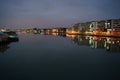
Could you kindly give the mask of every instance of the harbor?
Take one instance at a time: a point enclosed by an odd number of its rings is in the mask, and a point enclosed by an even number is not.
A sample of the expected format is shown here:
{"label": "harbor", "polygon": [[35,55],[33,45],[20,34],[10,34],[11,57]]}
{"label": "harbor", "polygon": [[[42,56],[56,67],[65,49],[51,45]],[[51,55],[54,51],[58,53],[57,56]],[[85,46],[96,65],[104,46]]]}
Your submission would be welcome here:
{"label": "harbor", "polygon": [[82,23],[76,23],[66,28],[64,27],[48,28],[35,28],[25,29],[21,29],[17,30],[20,32],[27,33],[42,34],[40,33],[45,34],[54,34],[52,33],[57,34],[62,34],[75,35],[79,35],[94,36],[109,37],[120,37],[120,19],[112,19],[108,20],[94,21],[93,21]]}
{"label": "harbor", "polygon": [[[18,34],[19,38],[19,41],[15,42],[11,42],[3,45],[0,45],[0,72],[1,78],[6,80],[9,79],[19,80],[22,79],[27,79],[32,80],[36,78],[37,79],[63,79],[61,78],[68,79],[93,79],[91,78],[98,79],[111,79],[114,75],[114,79],[119,77],[118,73],[120,72],[119,68],[120,66],[120,39],[118,38],[113,38],[95,37],[89,36],[69,35],[57,35],[53,34],[53,35],[33,34],[24,33],[20,33]],[[114,74],[110,73],[111,69]],[[97,76],[95,78],[94,74],[95,75]],[[86,76],[88,77],[83,77]]]}
{"label": "harbor", "polygon": [[0,80],[120,80],[120,8],[120,0],[0,0]]}

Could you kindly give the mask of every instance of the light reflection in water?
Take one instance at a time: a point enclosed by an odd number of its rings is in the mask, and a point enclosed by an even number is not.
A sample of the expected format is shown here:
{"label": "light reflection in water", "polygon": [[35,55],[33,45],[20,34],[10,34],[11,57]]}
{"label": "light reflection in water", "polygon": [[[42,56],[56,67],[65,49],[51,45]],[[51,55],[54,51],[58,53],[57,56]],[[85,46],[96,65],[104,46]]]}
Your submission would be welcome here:
{"label": "light reflection in water", "polygon": [[13,42],[18,42],[20,40],[16,39],[18,40],[14,39],[6,42],[0,42],[0,53],[3,53],[7,51],[10,47],[9,45]]}
{"label": "light reflection in water", "polygon": [[120,52],[120,38],[108,37],[100,37],[92,36],[88,36],[74,35],[75,36],[72,35],[68,37],[71,37],[72,41],[76,44],[80,45],[81,47],[83,45],[90,46],[90,48],[96,48],[94,49],[101,48],[108,50],[106,51]]}
{"label": "light reflection in water", "polygon": [[[60,36],[65,37],[70,37],[73,42],[74,43],[80,46],[90,46],[90,48],[98,49],[99,48],[107,50],[105,51],[116,52],[120,52],[120,38],[112,37],[105,37],[91,36],[76,35],[70,35],[63,33],[53,33],[49,34],[46,35]],[[47,34],[42,34],[45,35]]]}
{"label": "light reflection in water", "polygon": [[[80,46],[89,46],[91,48],[96,49],[100,49],[98,48],[102,49],[105,49],[106,51],[113,52],[120,52],[120,38],[110,37],[104,37],[90,36],[76,35],[70,35],[63,33],[49,33],[51,34],[47,33],[41,33],[41,35],[51,35],[55,36],[68,37],[72,39],[70,40],[72,40],[74,44],[76,44]],[[9,47],[6,47],[7,50]],[[25,33],[23,34],[27,34],[29,33]],[[3,46],[4,45],[0,46],[3,47]],[[2,50],[1,48],[0,51]],[[21,34],[20,32],[19,34]]]}
{"label": "light reflection in water", "polygon": [[0,43],[0,52],[3,53],[8,49],[10,48],[9,45],[9,43]]}

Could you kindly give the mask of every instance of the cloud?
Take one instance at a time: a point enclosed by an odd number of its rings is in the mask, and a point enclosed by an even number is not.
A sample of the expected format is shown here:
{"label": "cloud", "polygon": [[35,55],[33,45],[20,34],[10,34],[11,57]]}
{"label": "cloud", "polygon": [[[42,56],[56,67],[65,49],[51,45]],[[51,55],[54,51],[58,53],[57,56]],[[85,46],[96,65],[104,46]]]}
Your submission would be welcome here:
{"label": "cloud", "polygon": [[119,6],[120,1],[119,0],[113,1],[115,0],[74,0],[76,1],[70,0],[1,0],[0,5],[0,18],[1,26],[8,25],[27,25],[33,25],[33,24],[38,26],[55,24],[56,26],[56,24],[60,25],[60,26],[64,24],[68,24],[78,22],[102,19],[117,18],[119,18],[120,16],[120,9],[119,11],[120,4]]}

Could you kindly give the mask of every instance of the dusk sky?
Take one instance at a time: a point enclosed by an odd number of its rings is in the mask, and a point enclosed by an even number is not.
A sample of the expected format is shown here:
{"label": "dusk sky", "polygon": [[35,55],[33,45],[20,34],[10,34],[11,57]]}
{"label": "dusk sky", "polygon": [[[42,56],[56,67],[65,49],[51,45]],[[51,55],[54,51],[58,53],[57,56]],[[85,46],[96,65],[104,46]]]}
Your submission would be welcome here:
{"label": "dusk sky", "polygon": [[5,26],[9,28],[31,28],[36,27],[40,28],[61,27],[70,27],[70,25],[76,23],[80,22],[84,22],[96,20],[116,19],[120,18],[120,0],[0,0],[0,27]]}

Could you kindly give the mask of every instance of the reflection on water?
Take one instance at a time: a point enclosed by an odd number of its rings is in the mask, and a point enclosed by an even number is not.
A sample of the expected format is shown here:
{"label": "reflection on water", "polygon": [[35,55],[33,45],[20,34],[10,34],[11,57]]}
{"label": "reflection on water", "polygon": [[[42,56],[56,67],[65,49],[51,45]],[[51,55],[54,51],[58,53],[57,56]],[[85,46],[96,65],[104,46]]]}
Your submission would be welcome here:
{"label": "reflection on water", "polygon": [[6,51],[11,47],[8,45],[14,42],[18,42],[20,40],[16,39],[11,39],[13,40],[8,40],[10,41],[0,43],[0,53],[4,53]]}
{"label": "reflection on water", "polygon": [[[59,34],[59,36],[56,32],[56,34],[47,35],[37,34],[19,34],[19,39],[21,40],[17,43],[13,44],[13,42],[11,42],[3,46],[3,45],[0,47],[4,47],[6,52],[4,54],[6,55],[0,55],[0,73],[1,77],[0,80],[49,80],[49,79],[56,80],[111,80],[118,80],[118,79],[120,72],[120,54],[105,54],[111,51],[120,51],[119,48],[119,38],[115,38],[95,37],[89,36],[71,35]],[[70,42],[74,42],[76,44],[74,44]],[[107,50],[109,51],[105,51],[105,49]],[[100,49],[97,48],[102,48]]]}
{"label": "reflection on water", "polygon": [[90,46],[90,48],[98,49],[99,48],[107,50],[105,51],[116,52],[120,52],[120,38],[112,37],[104,37],[90,36],[75,35],[68,35],[64,33],[53,33],[51,34],[46,34],[49,35],[59,36],[66,37],[70,37],[73,42],[74,43],[79,45],[80,46]]}
{"label": "reflection on water", "polygon": [[72,35],[68,37],[71,37],[73,42],[76,44],[81,45],[79,46],[85,45],[86,46],[90,46],[90,48],[95,48],[93,49],[102,48],[108,50],[106,51],[110,51],[113,52],[111,51],[116,52],[120,52],[120,38],[106,37],[102,37],[90,36],[86,36],[74,35]]}
{"label": "reflection on water", "polygon": [[1,43],[0,46],[0,52],[3,53],[8,49],[10,48],[9,45],[9,43]]}
{"label": "reflection on water", "polygon": [[[72,39],[70,40],[72,40],[74,44],[76,44],[80,46],[89,46],[91,48],[96,49],[100,49],[98,48],[102,49],[105,49],[106,51],[113,52],[120,52],[120,38],[110,37],[104,37],[90,36],[75,35],[70,35],[63,33],[39,33],[39,35],[51,35],[55,36],[68,37]],[[8,49],[10,48],[9,45],[11,42],[15,42],[19,40],[11,40],[10,42],[2,44],[0,44],[0,52],[4,52]],[[19,34],[23,34],[23,33],[19,33]],[[29,34],[27,33],[25,33],[25,34]]]}

